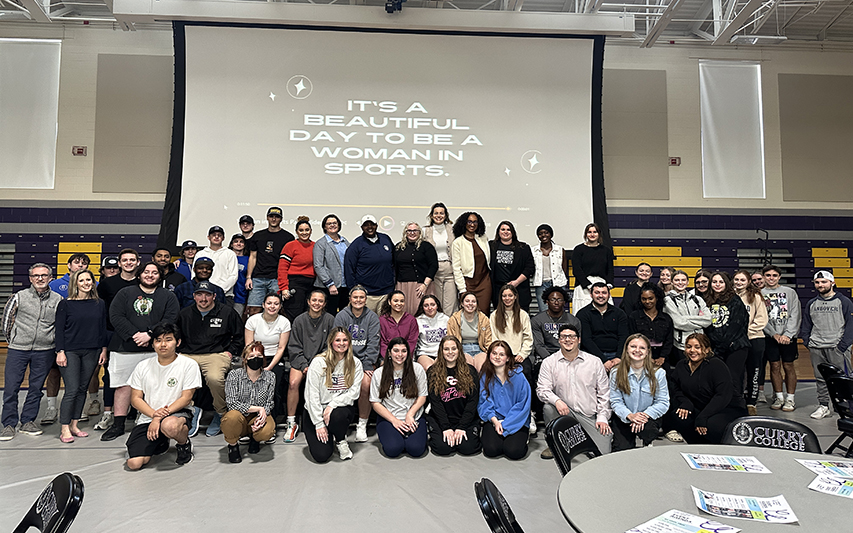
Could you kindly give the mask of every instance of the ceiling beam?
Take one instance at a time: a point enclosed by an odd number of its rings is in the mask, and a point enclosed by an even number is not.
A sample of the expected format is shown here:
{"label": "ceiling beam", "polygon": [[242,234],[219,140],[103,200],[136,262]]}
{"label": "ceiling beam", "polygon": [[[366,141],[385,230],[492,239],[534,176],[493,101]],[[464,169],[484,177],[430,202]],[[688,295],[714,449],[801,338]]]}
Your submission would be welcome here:
{"label": "ceiling beam", "polygon": [[670,3],[666,7],[657,20],[654,25],[648,32],[643,42],[640,46],[642,48],[648,48],[654,45],[655,42],[660,36],[672,20],[674,15],[684,2],[686,0],[670,0]]}
{"label": "ceiling beam", "polygon": [[734,35],[746,22],[753,13],[763,4],[764,0],[750,0],[721,31],[711,45],[717,45],[728,44]]}
{"label": "ceiling beam", "polygon": [[827,31],[837,22],[849,7],[853,4],[853,0],[848,0],[845,4],[839,11],[818,33],[817,37],[819,41],[825,40]]}
{"label": "ceiling beam", "polygon": [[51,22],[49,14],[49,6],[46,10],[44,5],[36,0],[20,0],[23,7],[27,10],[34,21],[41,22]]}
{"label": "ceiling beam", "polygon": [[779,4],[779,0],[773,0],[773,2],[769,9],[762,15],[760,20],[755,24],[751,31],[752,34],[757,34],[765,24],[769,20],[776,11]]}
{"label": "ceiling beam", "polygon": [[598,11],[602,4],[603,4],[604,0],[587,0],[585,8],[583,13],[594,13]]}
{"label": "ceiling beam", "polygon": [[694,33],[701,30],[702,25],[704,25],[708,17],[711,13],[712,9],[712,0],[704,0],[703,4],[697,12],[696,17],[697,20],[692,25],[690,29]]}

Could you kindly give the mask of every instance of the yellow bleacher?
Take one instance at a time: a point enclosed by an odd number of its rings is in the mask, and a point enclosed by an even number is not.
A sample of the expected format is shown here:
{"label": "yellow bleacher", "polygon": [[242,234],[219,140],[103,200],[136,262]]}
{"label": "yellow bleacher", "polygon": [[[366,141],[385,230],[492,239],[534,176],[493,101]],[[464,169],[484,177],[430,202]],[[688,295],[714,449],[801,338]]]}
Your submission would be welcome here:
{"label": "yellow bleacher", "polygon": [[71,255],[75,253],[84,253],[88,255],[90,259],[90,269],[96,269],[101,261],[102,247],[102,243],[98,242],[60,242],[57,255],[56,276],[60,277],[68,273],[67,263]]}
{"label": "yellow bleacher", "polygon": [[830,268],[835,278],[835,282],[838,287],[847,288],[853,288],[853,268],[850,268],[849,248],[812,248],[812,257],[815,268]]}

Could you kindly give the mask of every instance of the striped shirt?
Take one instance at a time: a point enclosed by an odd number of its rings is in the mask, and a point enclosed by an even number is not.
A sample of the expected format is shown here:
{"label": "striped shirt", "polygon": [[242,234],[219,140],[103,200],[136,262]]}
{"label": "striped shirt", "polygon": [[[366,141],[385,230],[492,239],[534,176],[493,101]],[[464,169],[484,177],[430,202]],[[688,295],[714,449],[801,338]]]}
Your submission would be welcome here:
{"label": "striped shirt", "polygon": [[237,410],[246,416],[251,406],[262,406],[268,417],[272,413],[274,404],[275,376],[271,371],[264,370],[255,382],[249,379],[246,369],[242,368],[231,371],[228,375],[225,384],[226,403],[229,410]]}

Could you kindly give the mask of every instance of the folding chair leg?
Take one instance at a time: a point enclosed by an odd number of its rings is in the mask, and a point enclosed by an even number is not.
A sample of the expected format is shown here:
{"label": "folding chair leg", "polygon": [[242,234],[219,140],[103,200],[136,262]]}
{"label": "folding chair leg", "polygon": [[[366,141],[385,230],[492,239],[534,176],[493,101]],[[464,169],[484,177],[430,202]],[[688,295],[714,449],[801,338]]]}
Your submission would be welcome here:
{"label": "folding chair leg", "polygon": [[824,453],[828,455],[832,453],[836,448],[840,448],[844,451],[848,451],[848,448],[841,446],[841,442],[848,436],[842,433],[832,444]]}

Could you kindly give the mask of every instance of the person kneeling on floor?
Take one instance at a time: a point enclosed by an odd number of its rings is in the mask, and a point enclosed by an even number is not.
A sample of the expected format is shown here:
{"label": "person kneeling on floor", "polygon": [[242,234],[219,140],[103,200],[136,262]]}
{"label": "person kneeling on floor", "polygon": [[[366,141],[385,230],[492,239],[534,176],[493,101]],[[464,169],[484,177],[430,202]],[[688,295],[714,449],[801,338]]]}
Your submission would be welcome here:
{"label": "person kneeling on floor", "polygon": [[152,331],[152,345],[157,357],[145,360],[137,365],[130,376],[131,404],[139,413],[137,424],[131,432],[126,444],[128,451],[127,466],[129,470],[139,470],[150,461],[152,456],[164,453],[168,450],[170,438],[176,441],[177,465],[185,465],[193,460],[192,445],[188,435],[188,423],[193,414],[189,407],[195,390],[201,386],[201,374],[198,364],[190,358],[177,354],[176,350],[181,340],[180,330],[175,324],[167,323],[155,326]]}
{"label": "person kneeling on floor", "polygon": [[225,397],[228,410],[222,417],[221,428],[228,446],[228,458],[230,463],[238,463],[243,460],[239,448],[239,439],[248,435],[249,439],[248,451],[251,455],[260,451],[260,442],[268,441],[275,436],[275,421],[272,415],[275,394],[276,378],[272,371],[264,370],[267,364],[263,344],[256,340],[245,347],[242,354],[242,368],[230,372],[226,378],[225,389]]}

